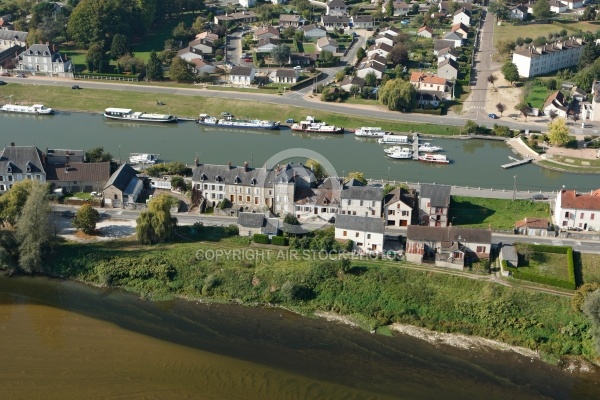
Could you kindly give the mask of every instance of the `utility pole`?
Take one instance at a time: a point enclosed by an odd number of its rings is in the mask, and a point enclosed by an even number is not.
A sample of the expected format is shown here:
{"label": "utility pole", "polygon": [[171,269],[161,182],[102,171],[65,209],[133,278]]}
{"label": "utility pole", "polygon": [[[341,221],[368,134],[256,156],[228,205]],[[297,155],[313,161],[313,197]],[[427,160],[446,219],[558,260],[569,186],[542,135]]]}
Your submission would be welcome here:
{"label": "utility pole", "polygon": [[388,186],[389,185],[390,175],[390,168],[392,167],[388,166],[387,182]]}
{"label": "utility pole", "polygon": [[516,180],[517,176],[515,175],[512,177],[514,178],[513,189],[513,201],[516,200]]}

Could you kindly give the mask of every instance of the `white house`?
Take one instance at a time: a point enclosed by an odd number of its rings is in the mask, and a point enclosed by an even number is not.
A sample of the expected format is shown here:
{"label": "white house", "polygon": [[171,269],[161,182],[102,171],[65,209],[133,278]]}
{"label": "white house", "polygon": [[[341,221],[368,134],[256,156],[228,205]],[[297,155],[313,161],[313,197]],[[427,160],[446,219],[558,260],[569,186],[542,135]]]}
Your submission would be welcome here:
{"label": "white house", "polygon": [[318,39],[327,36],[327,32],[326,32],[325,28],[312,24],[310,25],[306,25],[301,28],[304,33],[304,37],[307,39]]}
{"label": "white house", "polygon": [[563,42],[557,42],[542,46],[523,46],[517,49],[513,53],[512,62],[516,65],[519,71],[519,75],[527,78],[578,65],[584,43],[581,38],[571,38]]}
{"label": "white house", "polygon": [[422,72],[414,71],[411,74],[410,81],[417,91],[432,91],[444,93],[448,91],[449,89],[447,82],[447,80],[436,75],[428,74]]}
{"label": "white house", "polygon": [[591,99],[589,104],[587,104],[581,116],[582,120],[596,121],[600,121],[600,81],[594,81],[592,85],[591,95]]}
{"label": "white house", "polygon": [[375,43],[378,44],[386,44],[390,46],[393,46],[394,44],[394,36],[384,33],[375,38]]}
{"label": "white house", "polygon": [[336,41],[335,40],[328,37],[323,37],[318,39],[316,45],[316,50],[319,52],[326,50],[324,51],[329,51],[334,54],[338,52],[338,45]]}
{"label": "white house", "polygon": [[456,24],[451,27],[451,32],[455,32],[461,35],[463,39],[467,39],[469,31],[469,27],[461,23],[457,23],[459,24]]}
{"label": "white house", "polygon": [[46,182],[46,175],[44,154],[35,146],[15,146],[13,142],[11,145],[4,148],[0,154],[0,194],[9,190],[14,183],[29,179],[41,182]]}
{"label": "white house", "polygon": [[561,13],[566,12],[568,8],[566,4],[564,2],[556,0],[550,0],[549,3],[550,7],[550,11],[554,13]]}
{"label": "white house", "polygon": [[526,18],[529,13],[528,11],[528,7],[522,4],[517,4],[519,5],[514,6],[509,9],[509,18],[512,19],[517,19],[522,21],[525,17]]}
{"label": "white house", "polygon": [[446,49],[453,49],[455,46],[454,42],[440,39],[434,41],[434,55],[436,55],[437,56],[439,51]]}
{"label": "white house", "polygon": [[525,218],[520,220],[515,223],[515,233],[523,235],[532,236],[540,236],[544,237],[548,236],[549,221],[544,218]]}
{"label": "white house", "polygon": [[386,58],[393,48],[394,47],[384,43],[379,43],[381,44],[375,44],[368,48],[367,52],[366,53],[368,57],[372,57],[373,55],[377,54]]}
{"label": "white house", "polygon": [[351,19],[347,16],[343,15],[321,15],[321,23],[325,28],[326,30],[330,30],[345,29],[349,28]]}
{"label": "white house", "polygon": [[434,227],[443,227],[448,226],[448,218],[450,202],[451,187],[446,185],[426,184],[422,184],[420,188],[419,197],[419,207],[420,211],[419,220],[422,225],[426,225]]}
{"label": "white house", "polygon": [[[410,6],[406,3],[403,1],[395,1],[392,6],[393,6],[393,16],[407,16],[410,10]],[[382,5],[382,10],[385,15],[386,12],[386,7],[389,6],[389,2],[385,1],[384,1]]]}
{"label": "white house", "polygon": [[352,25],[354,29],[365,29],[374,28],[375,24],[375,23],[372,16],[370,15],[356,15],[350,17]]}
{"label": "white house", "polygon": [[365,58],[363,62],[362,60],[357,67],[356,74],[358,77],[365,78],[369,73],[373,72],[378,79],[382,79],[384,73],[386,69],[386,66],[374,60],[374,57],[379,57],[376,55],[371,58]]}
{"label": "white house", "polygon": [[342,215],[365,216],[365,217],[381,219],[382,204],[383,198],[383,188],[362,185],[358,184],[355,186],[354,182],[345,185],[341,194],[341,208],[340,212]]}
{"label": "white house", "polygon": [[375,252],[382,253],[384,244],[384,230],[385,228],[383,219],[379,218],[371,218],[362,216],[346,215],[342,215],[338,214],[335,218],[335,239],[343,241],[352,240],[353,244],[353,250],[364,252]]}
{"label": "white house", "polygon": [[331,16],[343,16],[347,14],[348,8],[346,4],[343,0],[331,0],[327,3],[326,8],[326,15]]}
{"label": "white house", "polygon": [[[15,31],[11,30],[6,30],[0,29],[0,52],[12,48],[16,46],[21,47],[27,47],[27,40],[28,32]],[[14,58],[14,52],[13,55]]]}
{"label": "white house", "polygon": [[428,38],[432,38],[433,36],[433,29],[429,27],[425,26],[423,26],[419,28],[417,34],[418,36]]}
{"label": "white house", "polygon": [[276,27],[272,26],[266,26],[258,29],[254,32],[254,39],[257,40],[265,40],[269,38],[279,38],[280,33],[278,29]]}
{"label": "white house", "polygon": [[42,72],[49,74],[55,74],[64,77],[71,74],[72,64],[71,60],[64,56],[59,52],[54,50],[54,46],[50,47],[48,44],[34,44],[18,55],[17,66],[17,70],[35,73]]}
{"label": "white house", "polygon": [[550,115],[551,110],[555,112],[557,116],[565,119],[567,118],[569,109],[569,104],[565,96],[560,91],[556,91],[549,96],[546,100],[543,106],[543,111],[545,115]]}
{"label": "white house", "polygon": [[462,23],[467,26],[469,27],[470,25],[471,12],[463,8],[461,8],[456,11],[453,15],[453,25],[455,24]]}
{"label": "white house", "polygon": [[448,58],[439,63],[438,64],[437,75],[441,78],[451,81],[458,78],[459,71],[459,67],[458,63],[451,58]]}
{"label": "white house", "polygon": [[380,35],[385,35],[396,36],[402,31],[398,28],[393,26],[391,26],[384,29],[382,28],[380,31]]}
{"label": "white house", "polygon": [[281,45],[281,40],[277,38],[271,37],[259,40],[256,46],[256,52],[259,53],[269,53],[277,46]]}
{"label": "white house", "polygon": [[585,3],[584,0],[561,0],[561,2],[565,4],[567,7],[567,8],[571,10],[580,8],[584,7]]}
{"label": "white house", "polygon": [[437,55],[437,59],[438,63],[446,59],[451,59],[455,61],[458,61],[459,54],[458,51],[452,48],[447,48],[440,50]]}
{"label": "white house", "polygon": [[198,73],[204,73],[213,74],[217,72],[218,70],[219,69],[209,62],[202,59],[197,58],[190,61],[194,66],[195,71]]}
{"label": "white house", "polygon": [[460,34],[456,32],[449,32],[444,36],[443,40],[453,42],[455,48],[461,47],[463,42],[463,36]]}
{"label": "white house", "polygon": [[384,199],[383,214],[386,226],[407,226],[412,224],[413,212],[416,206],[416,196],[414,192],[410,192],[402,188],[397,188],[387,194]]}
{"label": "white house", "polygon": [[234,66],[231,70],[229,74],[229,81],[234,84],[241,85],[251,85],[254,80],[256,72],[254,68],[250,67]]}
{"label": "white house", "polygon": [[248,8],[252,7],[256,4],[256,0],[239,0],[239,4],[243,7]]}
{"label": "white house", "polygon": [[562,189],[557,195],[554,213],[554,222],[560,229],[577,228],[584,230],[592,229],[596,231],[600,231],[600,189],[597,189],[587,194],[577,193],[576,190],[566,190]]}
{"label": "white house", "polygon": [[346,75],[343,80],[339,83],[340,88],[344,89],[346,92],[350,92],[352,86],[357,86],[361,89],[365,86],[365,82],[364,79],[357,76]]}
{"label": "white house", "polygon": [[290,69],[279,69],[273,73],[273,81],[277,83],[285,83],[292,84],[297,83],[299,75],[299,71]]}

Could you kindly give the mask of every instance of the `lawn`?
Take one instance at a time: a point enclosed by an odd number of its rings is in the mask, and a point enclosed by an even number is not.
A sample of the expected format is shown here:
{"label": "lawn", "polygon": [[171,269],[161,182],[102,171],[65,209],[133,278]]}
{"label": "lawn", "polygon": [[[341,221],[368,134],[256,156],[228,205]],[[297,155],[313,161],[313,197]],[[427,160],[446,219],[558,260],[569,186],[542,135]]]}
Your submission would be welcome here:
{"label": "lawn", "polygon": [[591,32],[597,32],[600,28],[600,21],[580,21],[564,20],[560,20],[560,22],[567,25],[571,28],[575,30],[580,30],[584,32],[590,31]]}
{"label": "lawn", "polygon": [[580,253],[581,266],[582,278],[584,283],[596,282],[600,283],[600,254],[596,254]]}
{"label": "lawn", "polygon": [[535,251],[530,257],[528,265],[524,267],[529,273],[534,273],[538,275],[546,276],[568,281],[569,277],[567,263],[567,254],[563,254],[539,252]]}
{"label": "lawn", "polygon": [[525,100],[528,102],[530,106],[534,108],[541,109],[548,95],[548,89],[543,86],[532,86]]}
{"label": "lawn", "polygon": [[302,43],[304,51],[304,53],[314,53],[315,51],[315,45],[312,43],[305,42],[307,43]]}
{"label": "lawn", "polygon": [[489,228],[503,230],[512,230],[516,221],[520,220],[526,217],[534,217],[549,218],[550,214],[549,205],[546,203],[523,200],[494,199],[473,197],[451,196],[450,208],[451,212],[450,216],[455,226],[479,228]]}
{"label": "lawn", "polygon": [[158,52],[163,50],[165,40],[172,38],[172,31],[180,22],[184,22],[189,28],[197,16],[190,13],[185,14],[163,22],[158,27],[150,29],[150,32],[136,42],[132,44],[131,49],[135,56],[147,61],[152,50],[154,50]]}
{"label": "lawn", "polygon": [[[524,38],[528,37],[534,39],[540,36],[546,36],[550,33],[558,33],[564,28],[560,26],[551,24],[533,24],[513,26],[512,24],[506,23],[501,26],[494,26],[494,44],[496,45],[500,40],[507,41],[505,40],[514,41],[519,37]],[[573,29],[570,33],[575,33]]]}

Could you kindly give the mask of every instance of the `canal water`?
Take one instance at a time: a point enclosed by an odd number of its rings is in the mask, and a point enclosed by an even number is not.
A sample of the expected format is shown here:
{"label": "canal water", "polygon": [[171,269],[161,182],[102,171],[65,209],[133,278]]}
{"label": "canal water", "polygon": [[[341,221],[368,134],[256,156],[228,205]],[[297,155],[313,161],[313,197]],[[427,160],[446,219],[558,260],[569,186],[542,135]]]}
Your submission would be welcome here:
{"label": "canal water", "polygon": [[2,338],[2,351],[0,399],[258,399],[461,399],[600,399],[599,374],[568,373],[546,364],[516,354],[492,351],[463,350],[433,345],[408,337],[390,337],[375,335],[337,323],[302,317],[276,309],[249,308],[232,305],[195,303],[186,301],[150,302],[119,291],[103,291],[76,283],[40,278],[0,278],[0,334]]}
{"label": "canal water", "polygon": [[87,149],[97,146],[103,146],[117,159],[128,160],[129,153],[158,153],[163,161],[181,161],[191,165],[196,155],[202,163],[224,164],[230,161],[235,165],[241,165],[246,161],[255,166],[261,166],[273,155],[284,150],[294,148],[306,148],[319,152],[332,163],[340,176],[352,171],[361,171],[369,178],[416,182],[441,183],[461,186],[495,188],[512,190],[515,180],[518,190],[551,191],[560,189],[563,185],[583,191],[594,189],[600,186],[600,179],[597,175],[564,173],[545,169],[532,164],[505,170],[500,165],[510,162],[509,156],[514,155],[502,141],[434,139],[433,144],[444,147],[446,156],[452,161],[450,165],[432,165],[410,160],[394,160],[386,157],[381,146],[371,139],[356,139],[353,134],[327,135],[296,133],[286,128],[279,131],[243,131],[208,128],[189,122],[176,124],[154,125],[105,121],[99,114],[61,112],[55,116],[41,117],[22,115],[0,115],[0,144],[6,145],[13,141],[20,145],[36,145],[40,148],[64,148]]}

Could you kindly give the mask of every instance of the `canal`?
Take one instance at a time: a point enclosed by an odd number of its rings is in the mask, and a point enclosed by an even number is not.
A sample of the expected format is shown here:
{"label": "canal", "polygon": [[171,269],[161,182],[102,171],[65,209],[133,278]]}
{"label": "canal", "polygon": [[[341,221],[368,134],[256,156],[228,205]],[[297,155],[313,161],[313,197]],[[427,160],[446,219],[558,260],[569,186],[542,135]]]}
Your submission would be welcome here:
{"label": "canal", "polygon": [[513,155],[503,142],[480,140],[433,139],[433,144],[443,147],[447,156],[452,162],[448,165],[429,165],[410,160],[394,160],[385,156],[381,146],[374,140],[355,138],[353,134],[335,135],[323,135],[298,133],[285,129],[278,131],[239,131],[201,127],[191,122],[162,125],[138,124],[106,121],[98,114],[74,113],[62,112],[54,116],[42,117],[19,115],[0,115],[2,140],[4,145],[14,141],[19,145],[35,145],[42,149],[49,148],[89,149],[101,145],[117,159],[127,160],[129,153],[159,153],[161,159],[167,161],[181,161],[191,165],[196,156],[203,163],[225,164],[230,161],[234,164],[241,165],[246,161],[256,166],[261,166],[273,155],[283,150],[295,148],[307,148],[318,152],[328,159],[341,176],[353,171],[361,171],[368,178],[416,182],[441,183],[462,186],[495,188],[512,190],[516,180],[518,190],[547,191],[557,190],[564,186],[584,191],[598,188],[600,179],[597,175],[564,173],[550,170],[531,164],[504,171],[500,166],[510,161],[509,156]]}

